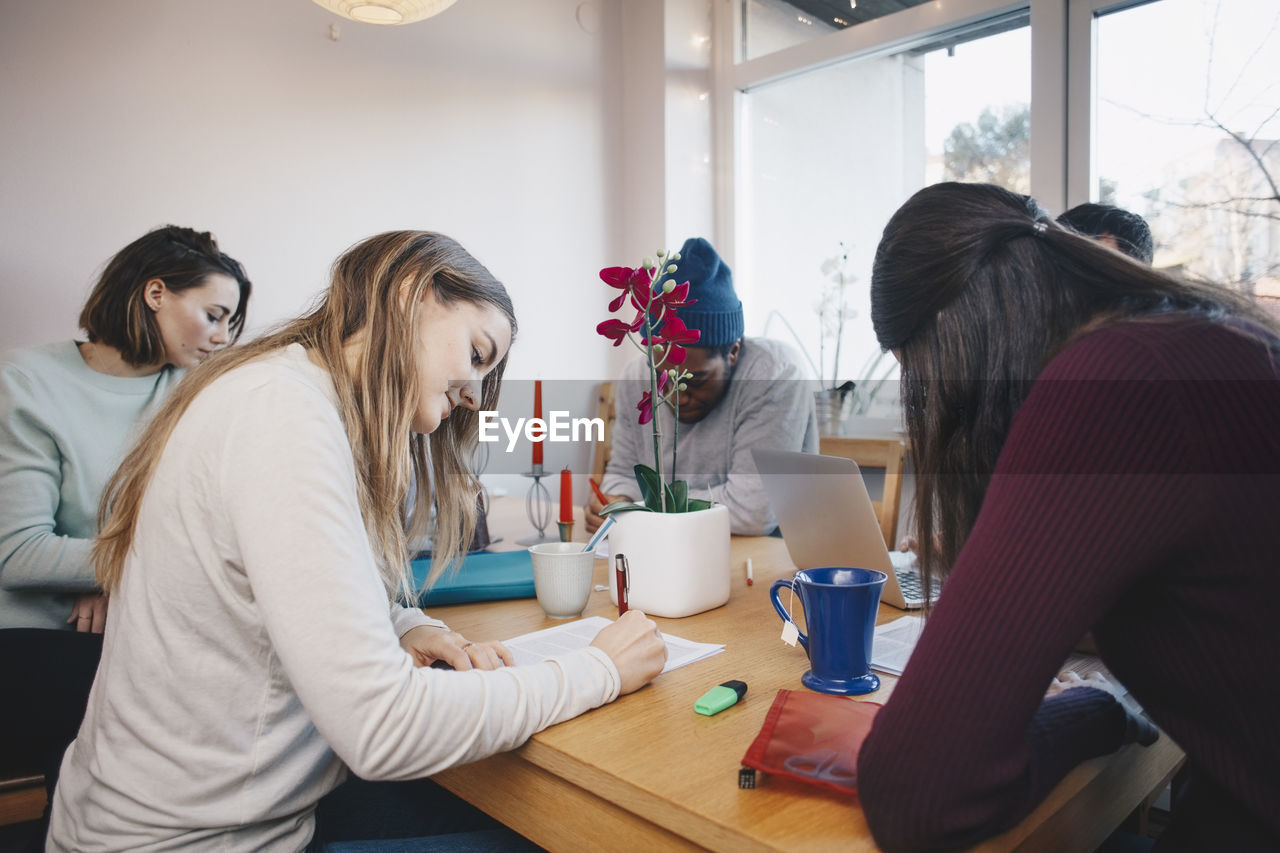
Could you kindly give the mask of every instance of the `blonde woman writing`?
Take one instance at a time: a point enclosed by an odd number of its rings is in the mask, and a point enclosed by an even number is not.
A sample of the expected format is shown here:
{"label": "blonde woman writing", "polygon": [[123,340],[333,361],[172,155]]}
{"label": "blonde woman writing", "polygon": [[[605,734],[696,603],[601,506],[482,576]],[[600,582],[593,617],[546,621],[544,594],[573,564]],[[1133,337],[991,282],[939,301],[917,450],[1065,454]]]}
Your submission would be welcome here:
{"label": "blonde woman writing", "polygon": [[[661,670],[666,652],[653,622],[631,613],[599,633],[591,647],[531,666],[511,668],[509,652],[498,643],[472,642],[394,599],[408,595],[406,540],[421,534],[421,517],[406,531],[399,512],[411,479],[437,503],[437,575],[471,538],[477,484],[464,462],[476,439],[477,409],[494,407],[515,324],[510,298],[490,273],[447,236],[423,232],[394,232],[359,243],[337,260],[328,293],[314,311],[271,335],[214,358],[176,391],[108,486],[95,560],[103,587],[113,595],[103,656],[80,735],[67,752],[53,811],[50,850],[303,850],[312,837],[315,803],[350,771],[368,780],[409,780],[518,746],[531,734],[643,686]],[[422,666],[441,659],[457,671]]]}

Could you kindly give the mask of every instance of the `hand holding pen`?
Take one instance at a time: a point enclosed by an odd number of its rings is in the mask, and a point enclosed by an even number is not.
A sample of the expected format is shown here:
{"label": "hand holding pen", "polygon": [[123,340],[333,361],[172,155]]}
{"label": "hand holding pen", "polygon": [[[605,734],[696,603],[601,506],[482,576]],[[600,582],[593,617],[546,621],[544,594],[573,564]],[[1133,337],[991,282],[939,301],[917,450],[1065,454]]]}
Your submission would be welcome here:
{"label": "hand holding pen", "polygon": [[603,492],[593,478],[588,478],[592,491],[584,507],[584,519],[587,532],[592,534],[603,522],[603,517],[599,515],[599,511],[608,504],[618,500],[629,500],[629,496],[618,494],[608,494]]}
{"label": "hand holding pen", "polygon": [[630,693],[645,685],[661,672],[667,660],[667,648],[655,622],[648,618],[641,611],[631,610],[600,631],[590,644],[604,651],[610,657],[618,671],[621,683],[620,694]]}

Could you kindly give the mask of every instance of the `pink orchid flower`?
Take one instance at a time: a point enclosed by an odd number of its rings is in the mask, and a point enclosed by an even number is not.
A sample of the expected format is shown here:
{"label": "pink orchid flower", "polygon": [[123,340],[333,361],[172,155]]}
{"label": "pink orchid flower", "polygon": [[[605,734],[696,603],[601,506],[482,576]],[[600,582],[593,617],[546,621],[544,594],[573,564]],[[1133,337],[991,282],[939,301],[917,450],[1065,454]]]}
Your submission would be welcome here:
{"label": "pink orchid flower", "polygon": [[[639,411],[639,424],[643,425],[648,423],[652,420],[654,415],[653,406],[653,400],[649,391],[645,391],[636,407]],[[669,381],[669,374],[664,371],[658,375],[657,388],[659,396],[662,396]]]}
{"label": "pink orchid flower", "polygon": [[649,272],[643,268],[639,269],[624,267],[611,267],[600,270],[600,279],[611,287],[618,289],[622,292],[610,302],[608,307],[610,312],[618,310],[627,298],[638,292],[643,293],[648,293],[651,280]]}
{"label": "pink orchid flower", "polygon": [[619,346],[629,333],[633,330],[630,325],[621,320],[615,318],[611,318],[598,324],[596,328],[597,333],[613,341],[613,346]]}
{"label": "pink orchid flower", "polygon": [[697,299],[691,300],[687,298],[690,288],[690,283],[687,281],[677,285],[668,293],[664,292],[658,297],[663,304],[668,308],[675,308],[693,304],[697,302]]}
{"label": "pink orchid flower", "polygon": [[684,322],[678,317],[673,315],[667,318],[661,329],[659,338],[655,338],[655,343],[661,342],[685,346],[694,344],[701,338],[701,331],[688,329]]}

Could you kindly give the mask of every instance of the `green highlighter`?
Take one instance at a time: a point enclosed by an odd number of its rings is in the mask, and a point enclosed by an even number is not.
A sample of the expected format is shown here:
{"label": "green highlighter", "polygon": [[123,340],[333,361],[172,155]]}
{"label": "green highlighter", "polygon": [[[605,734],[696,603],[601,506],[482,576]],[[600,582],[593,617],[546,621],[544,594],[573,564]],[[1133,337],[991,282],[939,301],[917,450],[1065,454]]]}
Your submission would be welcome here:
{"label": "green highlighter", "polygon": [[740,701],[747,691],[747,685],[744,681],[731,680],[714,687],[701,696],[694,705],[694,709],[697,713],[708,716],[716,714],[730,707]]}

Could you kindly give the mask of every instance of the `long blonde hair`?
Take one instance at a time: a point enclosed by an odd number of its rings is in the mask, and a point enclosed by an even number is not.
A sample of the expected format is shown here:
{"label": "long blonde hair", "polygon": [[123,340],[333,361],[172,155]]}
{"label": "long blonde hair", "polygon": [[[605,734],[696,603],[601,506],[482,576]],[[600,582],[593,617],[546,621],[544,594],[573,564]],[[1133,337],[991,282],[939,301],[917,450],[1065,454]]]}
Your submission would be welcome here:
{"label": "long blonde hair", "polygon": [[[399,231],[374,236],[350,248],[333,264],[331,286],[310,312],[251,343],[217,353],[182,381],[149,425],[105,489],[99,509],[100,532],[92,553],[99,583],[108,593],[118,586],[135,531],[143,496],[170,434],[194,398],[219,376],[266,354],[298,342],[323,364],[335,385],[357,472],[358,499],[368,536],[389,594],[399,594],[407,604],[415,597],[408,565],[408,541],[428,533],[430,496],[434,496],[437,512],[433,536],[435,557],[428,584],[459,559],[475,530],[478,483],[466,462],[477,443],[478,413],[460,406],[427,438],[410,430],[419,395],[416,361],[418,312],[429,291],[443,304],[469,303],[492,306],[507,316],[514,337],[516,326],[512,304],[501,282],[452,239],[433,232]],[[506,361],[505,356],[482,381],[481,409],[495,409]],[[344,344],[358,334],[363,336],[364,348],[353,379],[344,356]],[[417,506],[406,523],[403,506],[411,478],[416,486]]]}

